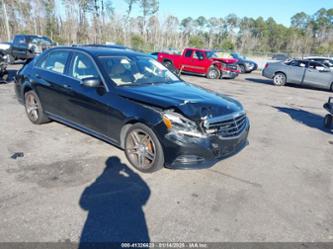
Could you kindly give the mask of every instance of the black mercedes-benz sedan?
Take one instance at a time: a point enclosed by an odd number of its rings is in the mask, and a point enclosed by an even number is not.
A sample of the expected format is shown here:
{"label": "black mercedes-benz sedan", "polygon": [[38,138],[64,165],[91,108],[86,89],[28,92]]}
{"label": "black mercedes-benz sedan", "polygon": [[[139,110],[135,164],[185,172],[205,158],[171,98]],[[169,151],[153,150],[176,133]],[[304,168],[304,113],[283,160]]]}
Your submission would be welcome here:
{"label": "black mercedes-benz sedan", "polygon": [[174,168],[200,168],[212,166],[216,162],[241,150],[247,143],[249,128],[249,121],[241,104],[233,99],[195,86],[185,82],[151,57],[128,49],[110,48],[103,46],[77,46],[75,47],[58,47],[47,50],[19,71],[15,80],[15,89],[19,100],[24,104],[28,118],[35,124],[41,124],[53,120],[60,122],[80,130],[116,146],[124,150],[128,160],[134,167],[143,172],[151,172],[161,167]]}

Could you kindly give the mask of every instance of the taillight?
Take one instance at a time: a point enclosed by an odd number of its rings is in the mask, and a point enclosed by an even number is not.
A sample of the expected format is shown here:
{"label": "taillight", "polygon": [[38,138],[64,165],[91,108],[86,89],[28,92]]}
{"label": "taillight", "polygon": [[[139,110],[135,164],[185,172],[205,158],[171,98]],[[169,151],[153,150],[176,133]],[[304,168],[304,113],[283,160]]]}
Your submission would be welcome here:
{"label": "taillight", "polygon": [[270,64],[266,63],[264,68],[267,68],[269,65]]}

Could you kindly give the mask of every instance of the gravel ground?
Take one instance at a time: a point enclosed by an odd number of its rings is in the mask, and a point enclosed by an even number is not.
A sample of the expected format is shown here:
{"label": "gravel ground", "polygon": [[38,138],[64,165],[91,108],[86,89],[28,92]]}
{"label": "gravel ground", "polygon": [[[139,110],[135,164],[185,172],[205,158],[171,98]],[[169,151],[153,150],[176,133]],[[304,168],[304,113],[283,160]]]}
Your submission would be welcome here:
{"label": "gravel ground", "polygon": [[[207,242],[230,241],[333,241],[333,142],[332,131],[325,130],[322,125],[325,112],[322,105],[332,93],[324,91],[287,86],[277,88],[258,74],[244,74],[233,80],[208,80],[201,77],[183,76],[183,79],[205,88],[234,97],[243,103],[251,122],[249,145],[238,154],[220,162],[208,169],[198,170],[173,170],[163,169],[152,174],[143,174],[136,171],[130,166],[121,150],[90,136],[56,122],[38,126],[34,125],[27,119],[23,106],[18,103],[14,95],[13,82],[0,85],[0,241],[5,242],[27,241],[31,242],[108,240],[113,241],[139,240],[162,241],[203,241]],[[24,157],[10,158],[16,152],[24,152]]]}

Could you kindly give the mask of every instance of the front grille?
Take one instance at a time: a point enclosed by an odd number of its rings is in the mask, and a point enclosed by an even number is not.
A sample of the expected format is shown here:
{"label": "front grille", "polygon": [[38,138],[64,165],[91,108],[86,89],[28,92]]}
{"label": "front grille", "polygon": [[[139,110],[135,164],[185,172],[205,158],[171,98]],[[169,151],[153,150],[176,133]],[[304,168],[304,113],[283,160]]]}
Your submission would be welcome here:
{"label": "front grille", "polygon": [[237,136],[243,132],[247,125],[247,118],[245,113],[243,113],[239,115],[235,115],[234,117],[226,119],[219,121],[212,122],[208,124],[208,130],[214,130],[214,134],[216,134],[220,135],[224,137],[233,137]]}

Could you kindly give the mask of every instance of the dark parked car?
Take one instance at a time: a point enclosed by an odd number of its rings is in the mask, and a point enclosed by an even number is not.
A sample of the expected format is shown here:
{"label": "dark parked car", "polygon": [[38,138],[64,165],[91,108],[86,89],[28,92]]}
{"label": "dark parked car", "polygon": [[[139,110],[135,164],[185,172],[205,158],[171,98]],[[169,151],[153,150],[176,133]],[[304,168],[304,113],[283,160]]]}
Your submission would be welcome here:
{"label": "dark parked car", "polygon": [[231,55],[233,58],[238,60],[237,63],[242,74],[243,73],[250,73],[258,68],[258,66],[256,62],[250,60],[244,56],[241,55],[237,53],[231,53]]}
{"label": "dark parked car", "polygon": [[282,86],[287,83],[291,83],[301,85],[305,85],[329,90],[333,91],[333,71],[330,70],[330,68],[318,62],[308,60],[294,59],[294,60],[282,62],[268,63],[265,66],[262,72],[263,76],[268,78],[273,79],[273,83],[278,86]]}
{"label": "dark parked car", "polygon": [[45,36],[29,35],[15,35],[9,53],[14,60],[20,59],[23,60],[28,60],[33,58],[37,55],[41,53],[45,50],[55,45],[49,38]]}
{"label": "dark parked car", "polygon": [[56,47],[48,50],[21,69],[18,73],[15,80],[15,89],[19,100],[25,104],[27,116],[34,124],[40,124],[53,119],[83,131],[123,149],[130,163],[139,170],[145,172],[153,171],[164,165],[170,168],[208,167],[220,159],[235,153],[246,145],[249,128],[249,121],[241,104],[235,100],[194,86],[183,81],[161,64],[147,55],[128,50],[85,46],[87,47]]}

